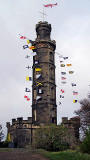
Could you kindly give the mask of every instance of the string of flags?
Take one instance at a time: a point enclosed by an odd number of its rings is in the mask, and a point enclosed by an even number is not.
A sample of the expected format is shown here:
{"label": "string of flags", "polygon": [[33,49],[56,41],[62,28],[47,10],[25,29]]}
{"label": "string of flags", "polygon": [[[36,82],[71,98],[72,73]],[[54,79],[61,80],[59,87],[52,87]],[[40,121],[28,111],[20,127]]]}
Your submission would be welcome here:
{"label": "string of flags", "polygon": [[[70,75],[74,74],[74,71],[70,69],[67,73],[65,68],[68,67],[69,70],[69,67],[72,67],[72,64],[71,63],[67,63],[66,59],[67,60],[70,58],[68,57],[59,56],[60,60],[60,66],[62,70],[61,71],[61,81],[62,85],[64,85],[68,82],[66,82],[68,73]],[[60,95],[60,99],[64,99],[65,95],[64,97],[65,91],[64,89],[60,89],[60,93],[61,91]],[[75,87],[74,90],[72,92],[73,96],[77,96],[78,95],[78,91],[75,90]],[[74,89],[72,88],[77,86],[76,83],[71,83],[72,89]],[[77,103],[78,101],[76,97],[74,100],[73,98],[73,103]],[[61,105],[62,104],[60,100],[59,105]],[[63,69],[64,67],[64,71]]]}
{"label": "string of flags", "polygon": [[[36,98],[36,102],[37,102],[42,99],[41,95],[39,95],[43,93],[43,92],[42,88],[41,88],[43,84],[40,82],[40,78],[42,78],[41,70],[42,72],[42,70],[40,66],[39,67],[39,63],[38,58],[36,61],[34,58],[35,69],[36,75],[35,73],[36,77],[35,76],[36,80],[35,85],[37,94]],[[37,51],[36,50],[35,46],[33,46],[33,41],[28,39],[27,37],[20,35],[20,39],[26,39],[27,40],[27,44],[25,45],[23,45],[23,49],[27,49],[28,48],[34,51],[33,52]],[[32,77],[30,76],[26,76],[26,81],[32,81]],[[27,87],[26,86],[25,91],[26,93],[30,93],[32,91]],[[23,97],[28,101],[30,101],[30,98],[26,95]],[[32,68],[32,67],[28,65],[28,66],[25,67],[28,69],[28,70]],[[28,58],[31,56],[27,55],[24,57],[28,59]],[[31,46],[28,45],[31,44]]]}
{"label": "string of flags", "polygon": [[[26,40],[26,43],[28,44],[23,45],[23,48],[24,50],[28,48],[29,49],[33,51],[33,52],[36,51],[35,48],[35,46],[33,46],[33,41],[27,38],[27,37],[20,34],[19,35],[20,39],[25,40]],[[27,101],[30,101],[30,98],[29,98],[31,90],[29,89],[31,88],[27,87],[25,89],[25,93],[26,93],[25,95],[24,97]],[[26,83],[28,81],[32,81],[32,77],[30,76],[26,76]],[[27,64],[26,69],[28,69],[28,71],[33,68],[31,67],[33,66],[28,65]],[[27,54],[25,57],[27,59],[31,57]],[[29,94],[29,96],[27,95],[26,95],[27,94]]]}

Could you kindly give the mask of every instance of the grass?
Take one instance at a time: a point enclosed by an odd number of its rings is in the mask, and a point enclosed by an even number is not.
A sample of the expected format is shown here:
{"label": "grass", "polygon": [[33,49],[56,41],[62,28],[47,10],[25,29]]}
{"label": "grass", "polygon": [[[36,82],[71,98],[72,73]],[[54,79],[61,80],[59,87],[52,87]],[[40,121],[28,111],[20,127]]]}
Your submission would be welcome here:
{"label": "grass", "polygon": [[41,150],[40,152],[39,150],[40,153],[51,160],[90,160],[90,155],[81,153],[79,152],[68,150],[69,151],[55,152],[49,152]]}

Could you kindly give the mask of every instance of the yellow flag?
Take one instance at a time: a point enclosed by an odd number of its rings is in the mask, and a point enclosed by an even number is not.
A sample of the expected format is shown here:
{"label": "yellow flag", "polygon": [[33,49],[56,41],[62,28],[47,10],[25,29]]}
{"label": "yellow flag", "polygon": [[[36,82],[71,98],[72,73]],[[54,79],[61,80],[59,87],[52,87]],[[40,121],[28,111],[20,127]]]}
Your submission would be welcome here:
{"label": "yellow flag", "polygon": [[72,64],[67,64],[67,66],[72,66]]}
{"label": "yellow flag", "polygon": [[41,71],[41,68],[35,68],[35,71]]}
{"label": "yellow flag", "polygon": [[11,137],[9,132],[7,136],[7,141],[10,142],[11,142]]}
{"label": "yellow flag", "polygon": [[29,81],[29,77],[27,75],[26,80],[27,81]]}
{"label": "yellow flag", "polygon": [[73,100],[73,103],[77,103],[77,100]]}
{"label": "yellow flag", "polygon": [[28,45],[30,42],[28,39],[27,41]]}
{"label": "yellow flag", "polygon": [[28,48],[32,50],[36,48],[34,46],[30,46],[30,47]]}

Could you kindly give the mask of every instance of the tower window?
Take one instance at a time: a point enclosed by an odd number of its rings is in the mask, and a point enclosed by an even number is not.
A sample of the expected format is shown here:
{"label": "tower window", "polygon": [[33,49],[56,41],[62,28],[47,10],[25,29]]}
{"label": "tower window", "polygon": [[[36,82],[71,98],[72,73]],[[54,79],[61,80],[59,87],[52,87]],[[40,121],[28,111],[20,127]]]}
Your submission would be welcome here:
{"label": "tower window", "polygon": [[36,99],[36,90],[34,90],[34,99]]}
{"label": "tower window", "polygon": [[36,122],[36,110],[34,110],[34,119]]}
{"label": "tower window", "polygon": [[56,118],[54,117],[52,117],[52,123],[56,123]]}
{"label": "tower window", "polygon": [[53,52],[50,52],[50,61],[51,61],[55,60],[53,58]]}

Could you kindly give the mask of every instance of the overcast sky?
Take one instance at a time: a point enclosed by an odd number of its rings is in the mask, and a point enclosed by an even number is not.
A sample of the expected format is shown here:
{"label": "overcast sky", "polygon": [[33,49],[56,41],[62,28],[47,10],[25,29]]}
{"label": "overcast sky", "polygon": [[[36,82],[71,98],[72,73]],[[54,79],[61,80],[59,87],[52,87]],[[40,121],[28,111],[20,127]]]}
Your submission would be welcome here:
{"label": "overcast sky", "polygon": [[[42,16],[39,12],[43,10],[43,4],[58,3],[58,5],[52,8],[45,8],[45,12],[47,15],[44,20],[47,21],[52,25],[52,33],[51,38],[56,40],[56,52],[59,52],[61,55],[70,57],[65,62],[65,64],[70,63],[72,64],[72,67],[66,68],[60,68],[60,60],[58,55],[56,54],[55,58],[56,68],[56,74],[57,96],[58,122],[58,124],[61,120],[61,117],[65,116],[72,117],[74,110],[76,110],[80,107],[80,103],[74,104],[73,101],[74,98],[80,100],[87,97],[87,95],[90,90],[89,86],[90,82],[90,38],[90,0],[0,0],[0,78],[0,122],[3,126],[4,131],[6,131],[5,126],[7,121],[11,121],[12,118],[22,117],[23,116],[25,120],[27,117],[31,116],[31,102],[25,102],[24,96],[25,92],[24,91],[27,86],[31,88],[31,82],[26,82],[24,78],[28,75],[32,76],[32,70],[28,71],[25,67],[29,64],[32,67],[32,57],[33,59],[32,53],[28,50],[23,50],[22,47],[27,42],[24,40],[20,40],[18,34],[21,34],[28,37],[33,40],[36,38],[35,26],[38,22],[42,20]],[[67,83],[64,85],[61,84],[61,71],[65,70],[67,73],[66,75],[67,79]],[[63,105],[59,105],[60,97],[59,99],[60,93],[60,89],[65,89],[65,95],[64,93],[65,98],[61,100],[62,104]],[[78,91],[79,95],[74,97],[72,93],[73,90]],[[77,84],[76,88],[72,88],[71,84],[72,82]],[[70,75],[68,74],[68,70],[73,70],[74,74]],[[28,53],[30,55],[30,59],[25,59],[25,57]],[[30,93],[29,97],[32,98]]]}

